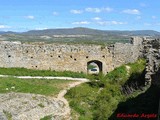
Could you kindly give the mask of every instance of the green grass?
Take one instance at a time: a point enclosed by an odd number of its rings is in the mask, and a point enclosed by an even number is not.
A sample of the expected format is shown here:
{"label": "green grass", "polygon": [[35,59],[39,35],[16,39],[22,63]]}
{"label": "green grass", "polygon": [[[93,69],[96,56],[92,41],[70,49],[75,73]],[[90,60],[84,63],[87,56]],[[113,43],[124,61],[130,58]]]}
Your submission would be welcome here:
{"label": "green grass", "polygon": [[[84,120],[93,119],[92,114],[92,108],[90,106],[94,104],[95,97],[96,97],[99,90],[99,88],[95,87],[91,87],[89,83],[88,83],[81,85],[72,89],[68,91],[66,96],[69,100],[69,106],[70,104],[71,108],[75,108],[72,111],[72,115],[74,119],[75,117],[80,115],[80,116],[79,120],[80,119]],[[74,112],[75,111],[77,112]]]}
{"label": "green grass", "polygon": [[0,68],[0,74],[4,75],[8,75],[23,76],[61,76],[68,77],[81,78],[85,78],[87,75],[83,73],[73,72],[69,71],[65,71],[61,72],[48,70],[37,70],[22,68]]}
{"label": "green grass", "polygon": [[38,106],[42,108],[46,107],[41,103],[39,103]]}
{"label": "green grass", "polygon": [[[128,72],[125,65],[122,66],[112,71],[105,76],[101,74],[97,77],[100,81],[93,81],[89,83],[85,83],[81,85],[71,89],[66,95],[65,97],[67,98],[72,109],[72,115],[74,120],[78,120],[76,119],[83,120],[107,120],[113,113],[116,109],[119,103],[126,100],[131,97],[135,97],[143,91],[136,92],[132,93],[135,95],[124,95],[121,90],[122,86],[129,80],[131,80],[142,81],[141,76],[145,68],[145,61],[143,60],[138,60],[137,62],[130,64],[126,64],[131,68]],[[138,76],[135,75],[139,74],[138,75]],[[75,116],[80,116],[78,117]]]}
{"label": "green grass", "polygon": [[51,120],[52,116],[50,114],[49,116],[44,116],[46,117],[39,119],[42,120]]}
{"label": "green grass", "polygon": [[3,112],[6,116],[8,120],[12,120],[12,114],[10,112],[3,110]]}
{"label": "green grass", "polygon": [[50,95],[54,95],[58,94],[60,90],[64,89],[68,84],[72,82],[72,81],[59,80],[55,80],[39,79],[23,79],[13,78],[9,77],[11,78],[0,78],[0,93],[16,92],[29,93],[40,94],[49,96]]}
{"label": "green grass", "polygon": [[[70,107],[72,108],[72,116],[74,119],[85,120],[107,120],[114,112],[117,108],[118,104],[125,101],[129,98],[132,97],[136,97],[139,93],[140,95],[141,91],[135,92],[132,95],[128,96],[124,95],[121,91],[121,87],[127,82],[130,80],[136,80],[141,81],[140,77],[145,67],[145,61],[143,60],[138,60],[137,62],[130,64],[126,64],[131,67],[128,74],[127,70],[125,65],[122,66],[114,70],[106,75],[100,74],[98,74],[100,75],[95,77],[89,76],[93,78],[91,82],[83,84],[74,88],[70,89],[67,93],[65,97],[68,99]],[[46,95],[54,95],[58,94],[60,90],[64,88],[70,81],[57,80],[31,79],[21,79],[15,78],[9,77],[11,78],[0,78],[0,93],[17,92],[28,93],[32,93]],[[82,73],[65,72],[61,72],[38,70],[30,70],[22,68],[0,68],[0,74],[4,74],[21,76],[25,75],[36,76],[55,76],[86,77],[86,75]],[[44,119],[44,120],[51,119],[47,115]],[[99,81],[95,81],[94,78],[99,79]],[[38,106],[43,107],[41,104]]]}

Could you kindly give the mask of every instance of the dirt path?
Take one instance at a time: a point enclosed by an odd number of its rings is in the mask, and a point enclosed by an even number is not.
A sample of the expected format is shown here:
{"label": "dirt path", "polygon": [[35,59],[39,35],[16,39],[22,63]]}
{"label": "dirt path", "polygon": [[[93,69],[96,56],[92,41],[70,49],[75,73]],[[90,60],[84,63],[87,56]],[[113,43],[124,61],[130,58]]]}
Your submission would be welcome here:
{"label": "dirt path", "polygon": [[11,77],[23,79],[54,79],[67,80],[81,81],[89,81],[89,79],[84,78],[80,78],[66,77],[59,77],[45,76],[41,77],[43,76],[19,76],[5,75],[0,75],[0,77]]}
{"label": "dirt path", "polygon": [[[34,117],[34,120],[38,120],[39,116],[44,116],[44,114],[45,111],[46,112],[45,114],[49,114],[51,112],[50,109],[52,109],[55,111],[55,115],[58,116],[63,116],[65,120],[71,120],[71,110],[68,102],[64,97],[68,90],[76,86],[89,81],[88,79],[84,78],[80,78],[64,77],[51,77],[45,76],[47,77],[35,76],[16,76],[4,75],[0,75],[0,77],[12,77],[24,79],[50,79],[55,80],[53,79],[66,80],[73,80],[73,82],[69,84],[67,88],[65,88],[59,92],[59,93],[56,98],[51,98],[52,100],[49,101],[51,101],[53,100],[54,104],[51,104],[52,107],[50,108],[47,106],[44,108],[37,108],[38,105],[33,108],[31,107],[31,110],[28,111],[28,112],[29,113],[21,112],[23,113],[22,116],[17,114],[16,119],[19,120],[18,117],[22,117],[24,120],[25,116],[25,115],[29,114],[30,116],[30,118],[28,117],[25,118],[28,120],[32,120],[33,118]],[[21,100],[21,99],[16,98],[16,96],[19,96],[19,94],[15,93],[13,93],[13,95],[15,94],[15,99],[13,96],[12,99],[11,99],[15,104],[18,102],[14,102],[14,99]],[[57,108],[52,105],[55,105],[56,106],[60,105],[61,101],[64,105],[64,107],[62,106]],[[27,94],[20,94],[21,96],[26,98]],[[31,103],[34,101],[30,102],[32,98],[32,97],[28,99],[29,102],[27,103]],[[0,106],[4,106],[4,108],[6,108],[5,105],[9,105],[8,104],[6,100],[6,104]],[[39,101],[35,102],[35,100],[34,99],[35,104],[38,104]],[[42,96],[43,100],[45,98],[47,102],[47,98],[43,97]],[[21,102],[22,103],[27,102],[22,100]],[[10,111],[10,107],[9,106],[8,111]],[[33,116],[35,115],[37,111],[37,116],[35,116]],[[12,94],[11,92],[11,95],[7,94],[9,96],[11,96]],[[41,97],[37,99],[37,100],[41,99]],[[0,117],[0,119],[2,115],[0,113]],[[58,110],[61,112],[56,112]],[[30,94],[27,96],[30,97]],[[63,108],[61,111],[61,107]],[[46,109],[44,110],[42,113],[43,109]],[[31,112],[30,114],[29,112],[32,111]],[[52,108],[55,108],[55,110],[54,109]],[[32,113],[33,113],[33,115],[31,114]],[[44,103],[43,101],[42,103]],[[40,102],[39,104],[41,104]],[[16,106],[18,106],[17,104]],[[26,108],[29,106],[28,104],[28,106]],[[20,110],[19,108],[18,110]],[[54,119],[56,119],[55,117]]]}
{"label": "dirt path", "polygon": [[88,82],[88,80],[84,81],[80,81],[69,84],[68,88],[65,89],[60,91],[60,93],[58,95],[57,99],[60,100],[65,104],[66,108],[66,109],[63,116],[66,116],[66,120],[70,120],[71,118],[71,109],[70,109],[68,101],[64,98],[64,97],[68,90],[79,85],[83,83]]}

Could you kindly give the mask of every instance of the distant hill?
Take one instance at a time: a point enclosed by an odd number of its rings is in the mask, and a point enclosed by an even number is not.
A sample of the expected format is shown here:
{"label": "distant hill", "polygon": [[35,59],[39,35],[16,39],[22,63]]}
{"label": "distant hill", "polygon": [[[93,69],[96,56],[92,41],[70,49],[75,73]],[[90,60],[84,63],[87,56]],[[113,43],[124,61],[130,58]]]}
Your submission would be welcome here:
{"label": "distant hill", "polygon": [[1,31],[0,30],[0,35],[7,34],[7,32]]}
{"label": "distant hill", "polygon": [[73,28],[59,29],[53,29],[39,30],[33,30],[26,32],[22,33],[24,34],[31,35],[96,35],[105,34],[105,31],[93,29],[85,28],[77,27],[79,28]]}
{"label": "distant hill", "polygon": [[86,28],[80,27],[76,27],[78,28],[72,28],[58,29],[54,29],[38,30],[33,30],[21,33],[18,33],[10,31],[6,32],[0,31],[0,34],[14,34],[31,35],[35,36],[46,35],[50,36],[53,35],[104,35],[109,36],[107,35],[112,36],[120,36],[118,35],[122,36],[126,35],[127,36],[138,36],[136,35],[141,36],[160,36],[160,32],[159,32],[152,30],[143,30],[127,31],[111,30],[102,30]]}
{"label": "distant hill", "polygon": [[0,31],[0,35],[7,34],[20,34],[18,32],[6,31],[8,32],[2,31]]}
{"label": "distant hill", "polygon": [[110,30],[101,30],[93,29],[79,27],[77,28],[60,29],[54,29],[38,30],[33,30],[26,32],[25,32],[21,34],[30,35],[117,35],[115,36],[120,35],[136,36],[138,36],[136,35],[141,36],[160,36],[160,32],[159,32],[152,30],[140,30],[130,31],[126,31]]}
{"label": "distant hill", "polygon": [[160,37],[160,32],[155,31],[151,30],[142,30],[128,31],[110,30],[101,30],[86,28],[81,27],[77,27],[78,28],[55,29],[37,30],[33,30],[21,33],[11,32],[13,31],[4,32],[0,32],[0,40],[14,41],[29,42],[37,42],[56,43],[54,42],[59,43],[79,44],[110,44],[118,42],[125,43],[129,43],[130,41],[131,36],[146,36],[154,38],[156,38]]}

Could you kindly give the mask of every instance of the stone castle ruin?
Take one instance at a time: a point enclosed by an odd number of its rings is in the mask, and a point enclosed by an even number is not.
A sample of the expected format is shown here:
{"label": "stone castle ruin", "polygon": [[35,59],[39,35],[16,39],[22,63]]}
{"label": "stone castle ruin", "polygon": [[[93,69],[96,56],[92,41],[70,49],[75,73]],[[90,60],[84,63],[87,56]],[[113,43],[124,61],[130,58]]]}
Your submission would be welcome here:
{"label": "stone castle ruin", "polygon": [[135,62],[138,58],[142,58],[142,57],[146,59],[146,72],[145,77],[146,81],[145,83],[146,85],[151,83],[152,79],[154,79],[154,83],[158,83],[158,75],[160,72],[159,66],[160,66],[160,39],[148,39],[144,37],[132,37],[130,43],[116,43],[112,45],[108,46],[96,45],[88,45],[74,44],[76,45],[61,44],[53,43],[55,44],[34,43],[30,44],[18,42],[0,41],[0,67],[10,68],[15,67],[33,69],[45,70],[66,71],[81,72],[88,73],[88,65],[91,63],[95,63],[98,67],[100,72],[106,74],[111,71],[115,68],[124,64],[131,63]]}
{"label": "stone castle ruin", "polygon": [[108,46],[94,45],[83,45],[77,44],[73,45],[61,44],[45,44],[41,43],[37,44],[30,44],[18,42],[1,41],[0,44],[0,67],[4,67],[8,68],[15,67],[20,67],[31,69],[49,70],[62,71],[67,71],[82,72],[86,73],[88,72],[87,68],[88,64],[92,62],[96,63],[99,68],[99,70],[105,74],[109,72],[115,68],[123,64],[136,61],[141,55],[143,53],[141,52],[142,46],[142,42],[143,38],[135,37],[131,39],[131,43],[127,43],[125,44],[121,43],[117,43],[113,45]]}

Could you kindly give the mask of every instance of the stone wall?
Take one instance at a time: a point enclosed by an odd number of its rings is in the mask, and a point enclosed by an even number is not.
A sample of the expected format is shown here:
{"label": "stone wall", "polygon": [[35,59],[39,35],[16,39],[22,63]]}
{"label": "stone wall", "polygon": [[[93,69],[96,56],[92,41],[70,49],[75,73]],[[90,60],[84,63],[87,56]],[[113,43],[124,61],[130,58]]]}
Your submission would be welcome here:
{"label": "stone wall", "polygon": [[132,42],[124,44],[122,43],[117,43],[113,45],[112,45],[108,48],[112,51],[112,55],[114,68],[119,66],[123,64],[131,63],[135,62],[138,58],[142,57],[143,45],[142,46],[143,38],[139,37],[133,37],[132,36],[131,41]]}
{"label": "stone wall", "polygon": [[145,39],[143,45],[144,43],[144,53],[146,60],[146,72],[145,77],[146,81],[146,85],[155,84],[157,85],[158,83],[160,86],[160,77],[159,79],[160,67],[159,69],[160,65],[160,40],[158,39],[147,39],[149,40]]}
{"label": "stone wall", "polygon": [[65,70],[69,71],[82,72],[87,73],[87,63],[93,60],[96,60],[102,62],[102,70],[105,74],[114,69],[114,68],[126,63],[133,62],[138,59],[141,53],[140,52],[139,48],[141,44],[134,43],[134,39],[133,39],[131,44],[127,44],[117,43],[108,47],[107,46],[95,45],[82,45],[76,44],[78,45],[57,44],[45,44],[41,43],[37,44],[29,44],[25,43],[23,44],[19,42],[13,42],[1,41],[0,44],[0,67],[22,67],[32,69],[43,69],[47,70],[47,69],[59,71],[65,71]]}

